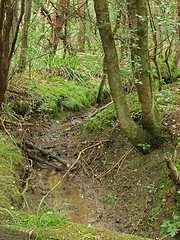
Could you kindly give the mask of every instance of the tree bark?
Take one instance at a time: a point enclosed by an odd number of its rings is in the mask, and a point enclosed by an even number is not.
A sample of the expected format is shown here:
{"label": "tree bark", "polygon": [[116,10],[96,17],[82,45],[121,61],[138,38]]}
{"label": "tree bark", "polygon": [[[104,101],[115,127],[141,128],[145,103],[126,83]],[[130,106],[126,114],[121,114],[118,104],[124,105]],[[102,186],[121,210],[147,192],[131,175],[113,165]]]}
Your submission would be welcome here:
{"label": "tree bark", "polygon": [[0,25],[1,26],[0,33],[1,31],[0,38],[0,87],[1,85],[0,92],[0,107],[4,99],[4,95],[7,88],[8,73],[9,67],[9,63],[8,59],[9,53],[9,45],[10,31],[12,26],[13,18],[13,7],[11,3],[11,1],[1,1],[1,11],[0,16],[1,20]]}
{"label": "tree bark", "polygon": [[58,0],[58,2],[56,4],[56,9],[57,7],[56,14],[55,18],[52,24],[52,28],[51,35],[49,42],[50,55],[54,56],[55,55],[57,50],[58,44],[61,38],[60,34],[61,34],[62,29],[65,19],[64,20],[65,14],[66,1],[64,0]]}
{"label": "tree bark", "polygon": [[155,138],[159,137],[161,133],[161,129],[160,122],[161,119],[159,111],[156,107],[154,97],[152,93],[153,89],[153,84],[151,72],[150,63],[148,44],[148,30],[147,7],[147,0],[128,0],[129,22],[130,30],[132,31],[131,44],[131,51],[132,69],[135,80],[135,83],[141,105],[142,110],[142,114],[143,128],[148,132]]}
{"label": "tree bark", "polygon": [[[100,104],[102,100],[102,95],[104,86],[106,82],[107,72],[105,58],[104,56],[103,61],[103,72],[102,79],[100,84],[98,93],[97,102],[98,103]],[[116,22],[115,26],[113,30],[113,35],[117,33],[117,32],[120,27],[121,14],[121,8],[118,12],[117,16],[116,17]],[[122,50],[122,47],[121,48]]]}
{"label": "tree bark", "polygon": [[154,20],[151,9],[150,2],[151,1],[147,0],[148,4],[149,11],[150,15],[150,23],[152,31],[152,35],[154,44],[154,53],[152,59],[155,65],[157,73],[159,84],[159,91],[163,90],[162,89],[162,78],[161,71],[158,64],[157,59],[158,42],[157,39],[157,30],[156,26],[154,22]]}
{"label": "tree bark", "polygon": [[12,26],[13,23],[14,9],[16,9],[16,4],[18,4],[18,2],[17,1],[13,2],[9,0],[4,1],[4,0],[1,1],[0,14],[0,107],[4,99],[4,95],[7,88],[8,82],[8,74],[11,61],[14,52],[15,46],[16,43],[19,30],[20,23],[21,23],[24,12],[24,4],[25,0],[21,0],[21,10],[19,18],[17,23],[14,37],[11,43],[10,42],[10,33]]}
{"label": "tree bark", "polygon": [[179,43],[180,39],[180,0],[177,0],[177,17],[178,21],[177,19],[178,25],[177,30],[178,38],[177,42],[178,42],[177,46],[177,50],[174,61],[177,69],[180,67],[180,47]]}
{"label": "tree bark", "polygon": [[105,61],[107,69],[108,79],[111,91],[112,97],[114,101],[116,110],[120,124],[125,134],[136,147],[141,143],[145,143],[145,133],[144,136],[138,127],[137,127],[135,123],[132,119],[129,111],[123,90],[121,80],[119,66],[118,61],[118,57],[116,49],[110,22],[108,9],[108,5],[106,0],[94,0],[94,5],[96,13],[96,16],[100,34],[104,52],[105,56]]}
{"label": "tree bark", "polygon": [[170,153],[168,152],[164,154],[164,158],[166,162],[166,164],[169,170],[172,175],[172,177],[175,183],[180,186],[180,173],[176,167],[172,160],[172,157]]}
{"label": "tree bark", "polygon": [[106,80],[107,70],[106,69],[105,56],[103,59],[103,74],[101,82],[99,88],[97,99],[97,103],[100,104],[102,100],[102,96],[103,90]]}
{"label": "tree bark", "polygon": [[32,0],[27,0],[26,5],[26,7],[24,19],[23,34],[21,44],[21,51],[19,63],[19,72],[21,72],[25,69],[26,63],[26,57],[28,45],[28,33],[30,21],[31,16]]}

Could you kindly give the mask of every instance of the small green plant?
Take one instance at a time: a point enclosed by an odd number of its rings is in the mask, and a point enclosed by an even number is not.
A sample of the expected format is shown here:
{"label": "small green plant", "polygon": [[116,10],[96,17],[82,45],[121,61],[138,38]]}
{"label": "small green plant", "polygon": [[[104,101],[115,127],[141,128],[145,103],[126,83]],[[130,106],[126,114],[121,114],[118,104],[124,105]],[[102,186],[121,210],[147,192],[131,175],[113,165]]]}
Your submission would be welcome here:
{"label": "small green plant", "polygon": [[149,144],[140,144],[139,142],[138,146],[142,148],[144,150],[146,150],[150,148],[152,146]]}
{"label": "small green plant", "polygon": [[147,186],[147,188],[149,192],[149,193],[153,193],[152,192],[154,188],[154,186],[155,185],[151,184]]}
{"label": "small green plant", "polygon": [[55,207],[52,209],[50,209],[46,207],[39,209],[35,215],[29,215],[25,218],[21,217],[17,217],[13,215],[13,213],[9,210],[5,208],[2,209],[6,211],[11,215],[13,221],[18,225],[23,226],[30,228],[35,226],[38,227],[43,227],[60,225],[64,224],[65,220],[63,213],[61,210],[56,209],[56,207]]}
{"label": "small green plant", "polygon": [[[34,227],[32,226],[43,227],[61,225],[65,222],[65,220],[61,211],[56,209],[57,208],[51,209],[47,209],[45,208],[44,210],[43,208],[39,214],[29,216],[27,219],[23,220],[23,222],[20,222],[24,224],[28,227]],[[22,221],[21,219],[20,221]]]}
{"label": "small green plant", "polygon": [[162,229],[160,233],[161,235],[164,234],[170,234],[172,238],[173,237],[178,233],[180,226],[180,216],[175,215],[174,214],[173,219],[174,220],[172,224],[169,220],[164,221],[162,225],[161,224]]}
{"label": "small green plant", "polygon": [[116,200],[117,200],[117,195],[115,194],[113,195],[110,191],[107,196],[105,198],[101,199],[99,199],[99,201],[105,203],[110,202],[108,203],[113,202]]}
{"label": "small green plant", "polygon": [[141,181],[140,180],[136,183],[138,185],[136,186],[141,186]]}

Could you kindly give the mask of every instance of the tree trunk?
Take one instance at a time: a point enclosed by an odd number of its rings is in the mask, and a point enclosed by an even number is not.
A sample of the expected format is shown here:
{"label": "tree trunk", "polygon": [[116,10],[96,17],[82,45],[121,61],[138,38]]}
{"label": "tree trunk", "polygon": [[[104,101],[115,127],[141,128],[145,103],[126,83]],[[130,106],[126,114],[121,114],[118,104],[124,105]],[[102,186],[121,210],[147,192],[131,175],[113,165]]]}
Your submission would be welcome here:
{"label": "tree trunk", "polygon": [[177,49],[176,54],[174,60],[177,70],[180,66],[180,48],[179,44],[180,40],[180,0],[177,0],[177,17],[178,21],[177,19],[178,24],[177,33],[178,34],[177,39],[178,37],[177,41],[178,45],[177,43]]}
{"label": "tree trunk", "polygon": [[125,134],[135,146],[145,143],[146,134],[143,135],[139,128],[136,125],[132,119],[129,111],[123,90],[121,80],[119,66],[118,61],[118,57],[116,49],[110,22],[109,18],[108,5],[106,0],[94,0],[94,6],[95,8],[97,21],[100,33],[102,43],[105,56],[105,61],[107,69],[108,79],[111,91],[112,96],[114,101],[116,110],[120,124]]}
{"label": "tree trunk", "polygon": [[154,44],[154,53],[152,59],[155,65],[157,73],[159,85],[159,91],[163,90],[162,89],[162,78],[161,71],[158,64],[157,59],[158,42],[157,39],[157,30],[152,13],[150,3],[150,1],[148,0],[147,3],[148,1],[148,5],[150,16],[150,23],[152,31],[152,35]]}
{"label": "tree trunk", "polygon": [[102,95],[104,86],[106,81],[107,69],[106,70],[105,56],[103,59],[103,74],[101,82],[99,88],[97,100],[97,103],[100,104],[102,100]]}
{"label": "tree trunk", "polygon": [[[102,79],[100,84],[98,93],[97,102],[98,103],[100,104],[102,100],[102,95],[104,86],[106,82],[107,72],[105,60],[105,56],[103,59],[103,74]],[[117,16],[116,17],[116,22],[115,26],[113,30],[113,35],[117,33],[117,32],[120,27],[121,14],[121,8],[118,12]],[[122,50],[122,47],[121,48]]]}
{"label": "tree trunk", "polygon": [[21,9],[19,18],[17,22],[14,38],[13,38],[11,43],[10,41],[10,33],[12,26],[13,23],[14,9],[16,9],[16,4],[18,4],[18,1],[13,2],[13,3],[9,0],[5,1],[1,0],[0,11],[0,107],[4,99],[4,95],[7,88],[8,82],[8,74],[11,61],[14,52],[15,46],[17,39],[20,23],[21,23],[24,12],[24,0],[21,1]]}
{"label": "tree trunk", "polygon": [[51,35],[49,42],[50,55],[54,56],[56,53],[59,41],[64,38],[61,35],[62,28],[64,23],[64,21],[66,2],[65,0],[58,0],[58,2],[56,4],[56,9],[57,7],[55,19],[52,24],[52,28]]}
{"label": "tree trunk", "polygon": [[8,73],[9,67],[9,63],[8,59],[9,53],[9,47],[10,31],[12,26],[13,18],[13,7],[10,1],[6,1],[8,2],[2,0],[1,3],[0,22],[1,20],[0,25],[1,29],[0,30],[0,87],[1,85],[0,92],[0,107],[4,99],[4,95],[7,88]]}
{"label": "tree trunk", "polygon": [[22,38],[21,47],[22,48],[21,51],[19,63],[19,72],[21,72],[25,69],[26,63],[26,58],[28,43],[28,31],[30,22],[31,14],[32,0],[27,0],[26,5],[26,7],[24,19],[23,34]]}
{"label": "tree trunk", "polygon": [[150,63],[150,59],[148,53],[148,30],[147,7],[147,0],[128,0],[129,22],[131,32],[132,30],[131,45],[131,50],[132,68],[139,99],[141,104],[142,114],[143,128],[148,132],[155,138],[159,137],[161,132],[160,121],[161,117],[159,112],[155,104],[154,97],[152,93],[153,87],[153,83],[151,73]]}

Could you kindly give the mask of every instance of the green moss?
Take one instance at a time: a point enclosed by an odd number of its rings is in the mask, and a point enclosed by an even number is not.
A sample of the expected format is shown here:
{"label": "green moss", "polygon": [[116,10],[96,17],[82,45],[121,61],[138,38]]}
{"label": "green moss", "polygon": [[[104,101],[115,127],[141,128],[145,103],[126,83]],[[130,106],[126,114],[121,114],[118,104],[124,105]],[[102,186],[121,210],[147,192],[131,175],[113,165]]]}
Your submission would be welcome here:
{"label": "green moss", "polygon": [[85,130],[88,132],[91,132],[104,129],[106,127],[111,126],[111,127],[115,125],[116,121],[116,117],[115,116],[116,114],[114,104],[112,104],[105,109],[98,113],[87,122],[85,126]]}
{"label": "green moss", "polygon": [[[139,237],[132,235],[110,231],[82,225],[74,223],[67,222],[63,225],[54,227],[50,227],[35,229],[33,232],[32,239],[44,239],[48,240],[53,239],[60,240],[64,239],[73,240],[79,240],[92,239],[96,240],[100,239],[117,240],[144,240],[147,238]],[[22,232],[26,232],[26,236],[32,229],[24,228],[21,226],[17,227],[19,226],[10,225],[9,227],[9,231],[13,231],[16,227],[16,232],[18,229]]]}
{"label": "green moss", "polygon": [[20,115],[24,116],[27,111],[29,107],[29,106],[28,102],[21,100],[16,100],[16,101],[13,106],[12,108],[15,112],[16,113]]}

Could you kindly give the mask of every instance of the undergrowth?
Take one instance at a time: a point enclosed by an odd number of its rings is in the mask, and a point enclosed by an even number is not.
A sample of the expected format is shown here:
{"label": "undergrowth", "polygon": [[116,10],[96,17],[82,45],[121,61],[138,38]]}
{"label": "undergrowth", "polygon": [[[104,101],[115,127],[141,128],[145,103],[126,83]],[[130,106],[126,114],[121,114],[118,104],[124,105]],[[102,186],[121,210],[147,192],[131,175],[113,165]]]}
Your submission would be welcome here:
{"label": "undergrowth", "polygon": [[[11,87],[14,92],[14,88],[20,94],[16,94],[13,96],[11,92],[7,92],[4,108],[5,111],[15,113],[21,115],[25,120],[29,120],[31,118],[37,118],[38,115],[42,117],[43,119],[51,117],[51,118],[55,118],[65,112],[71,111],[80,111],[90,106],[94,102],[96,101],[98,91],[99,83],[98,79],[94,81],[89,82],[77,83],[71,80],[66,80],[61,77],[51,77],[45,78],[45,76],[34,73],[34,77],[30,81],[25,75],[23,80],[16,80]],[[103,94],[103,98],[107,96],[107,91],[108,90],[104,89]],[[21,90],[16,88],[21,84]]]}
{"label": "undergrowth", "polygon": [[[21,197],[18,186],[21,185],[20,177],[18,172],[17,170],[22,164],[23,158],[20,149],[13,144],[12,141],[8,140],[8,137],[0,131],[0,206],[6,207],[9,208],[15,208],[21,201]],[[23,171],[22,169],[22,173],[23,175]]]}
{"label": "undergrowth", "polygon": [[87,107],[94,101],[96,96],[96,92],[97,92],[94,86],[87,86],[89,87],[80,84],[76,84],[74,83],[75,82],[62,80],[62,79],[57,77],[53,77],[51,80],[40,83],[39,82],[34,80],[29,84],[28,88],[30,92],[34,91],[38,93],[42,99],[42,104],[38,109],[38,111],[41,111],[41,109],[47,110],[52,113],[56,113],[59,110],[72,110],[70,111],[80,110],[83,108]]}

